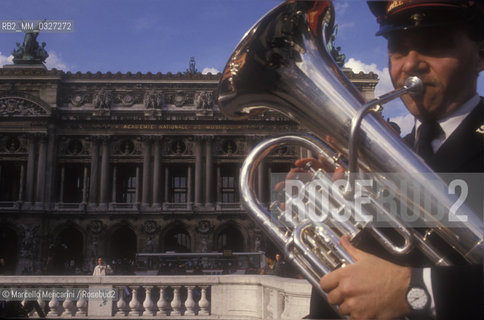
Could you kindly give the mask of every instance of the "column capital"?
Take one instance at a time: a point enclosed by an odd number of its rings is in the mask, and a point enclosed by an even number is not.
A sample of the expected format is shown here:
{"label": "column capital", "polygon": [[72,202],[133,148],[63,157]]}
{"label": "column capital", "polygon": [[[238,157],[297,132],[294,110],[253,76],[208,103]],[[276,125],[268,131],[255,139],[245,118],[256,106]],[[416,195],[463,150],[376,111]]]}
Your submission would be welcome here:
{"label": "column capital", "polygon": [[112,138],[112,136],[110,135],[93,135],[89,136],[89,138],[91,141],[100,142],[107,142],[111,140]]}
{"label": "column capital", "polygon": [[200,140],[209,142],[214,140],[215,138],[215,136],[213,135],[202,135],[204,136],[199,136],[200,138]]}
{"label": "column capital", "polygon": [[47,144],[48,142],[48,138],[49,138],[47,134],[40,134],[38,137],[39,140],[41,144]]}
{"label": "column capital", "polygon": [[154,140],[152,136],[142,136],[140,137],[142,142],[149,143],[150,143]]}
{"label": "column capital", "polygon": [[164,136],[162,135],[158,135],[154,136],[151,136],[151,139],[155,142],[159,142],[163,140]]}
{"label": "column capital", "polygon": [[35,132],[31,133],[27,133],[26,136],[27,137],[30,139],[34,140],[43,139],[47,139],[48,135],[46,132]]}

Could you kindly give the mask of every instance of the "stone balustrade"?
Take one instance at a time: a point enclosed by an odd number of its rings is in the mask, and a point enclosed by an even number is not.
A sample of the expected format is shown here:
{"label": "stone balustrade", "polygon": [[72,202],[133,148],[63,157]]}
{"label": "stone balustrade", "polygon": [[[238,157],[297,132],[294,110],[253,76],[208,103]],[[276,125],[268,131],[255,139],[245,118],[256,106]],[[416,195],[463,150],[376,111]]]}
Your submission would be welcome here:
{"label": "stone balustrade", "polygon": [[[156,319],[240,319],[289,320],[300,319],[308,314],[311,288],[305,280],[291,279],[272,276],[248,275],[222,275],[220,276],[0,276],[0,287],[8,289],[9,293],[42,289],[47,294],[37,299],[40,307],[46,311],[47,318],[66,319],[74,318],[97,319],[127,319],[131,318]],[[80,294],[74,297],[56,294],[65,289],[75,292],[89,292],[88,296]],[[12,301],[12,296],[8,300],[3,293],[4,289],[0,294],[0,301]],[[34,308],[28,315],[32,318],[39,318]],[[107,293],[106,297],[98,297],[99,292]],[[115,298],[111,300],[111,293],[116,293]],[[20,302],[25,305],[27,298]]]}

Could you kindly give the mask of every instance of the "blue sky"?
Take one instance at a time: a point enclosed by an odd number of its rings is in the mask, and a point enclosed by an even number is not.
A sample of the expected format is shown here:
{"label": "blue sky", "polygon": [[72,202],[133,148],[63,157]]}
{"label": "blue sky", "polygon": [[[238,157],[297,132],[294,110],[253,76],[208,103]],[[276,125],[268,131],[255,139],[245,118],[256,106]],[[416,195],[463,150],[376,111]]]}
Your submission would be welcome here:
{"label": "blue sky", "polygon": [[[221,71],[240,38],[263,15],[282,1],[276,0],[71,0],[2,0],[0,4],[0,20],[58,19],[74,21],[74,33],[41,33],[38,38],[39,42],[45,41],[50,56],[47,61],[47,67],[74,72],[134,72],[151,73],[183,72],[187,69],[190,57],[195,57],[197,69],[202,72]],[[336,20],[339,30],[335,43],[346,56],[347,66],[357,71],[376,72],[382,80],[376,91],[380,95],[392,88],[387,73],[386,40],[375,36],[377,25],[365,2],[361,0],[335,0]],[[23,33],[0,33],[0,66],[11,63],[11,54],[16,42],[23,42]],[[412,120],[400,103],[394,103],[385,108],[384,114],[398,121],[406,131],[412,126]],[[484,96],[484,82],[481,78],[479,85],[479,93]]]}

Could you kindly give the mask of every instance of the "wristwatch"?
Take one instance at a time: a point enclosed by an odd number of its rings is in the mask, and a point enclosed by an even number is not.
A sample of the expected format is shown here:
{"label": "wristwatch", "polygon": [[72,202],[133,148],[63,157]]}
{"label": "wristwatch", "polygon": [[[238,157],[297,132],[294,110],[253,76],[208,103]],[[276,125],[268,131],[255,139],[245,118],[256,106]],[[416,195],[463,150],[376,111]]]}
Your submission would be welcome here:
{"label": "wristwatch", "polygon": [[409,307],[411,311],[410,315],[417,318],[421,318],[429,313],[430,301],[430,296],[426,289],[423,279],[423,269],[419,268],[411,268],[411,274],[410,283],[407,291],[406,298]]}

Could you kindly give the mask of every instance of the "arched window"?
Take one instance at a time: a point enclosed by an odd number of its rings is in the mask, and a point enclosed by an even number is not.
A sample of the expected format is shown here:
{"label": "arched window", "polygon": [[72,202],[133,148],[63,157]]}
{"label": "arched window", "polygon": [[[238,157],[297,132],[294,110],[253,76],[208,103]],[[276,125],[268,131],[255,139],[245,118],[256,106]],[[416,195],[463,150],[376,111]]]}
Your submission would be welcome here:
{"label": "arched window", "polygon": [[186,230],[180,227],[178,227],[169,231],[165,236],[164,243],[165,251],[184,252],[191,252],[191,247],[190,236]]}
{"label": "arched window", "polygon": [[83,236],[80,231],[73,227],[67,227],[59,233],[56,239],[55,244],[53,251],[54,256],[61,265],[57,266],[58,268],[63,269],[62,273],[67,274],[74,274],[76,269],[82,267],[83,259],[82,261],[83,253]]}
{"label": "arched window", "polygon": [[110,241],[110,249],[108,252],[108,257],[104,257],[113,259],[111,260],[116,260],[120,259],[123,260],[134,261],[137,250],[137,239],[136,235],[132,229],[127,226],[122,226],[112,233]]}
{"label": "arched window", "polygon": [[244,239],[241,233],[238,229],[233,226],[228,226],[222,230],[218,235],[217,240],[217,250],[220,251],[226,250],[230,250],[234,252],[240,252],[244,251]]}
{"label": "arched window", "polygon": [[6,226],[2,226],[0,229],[0,240],[2,245],[0,247],[0,258],[3,258],[5,263],[4,270],[4,274],[15,274],[17,261],[18,239],[16,232],[12,229]]}

